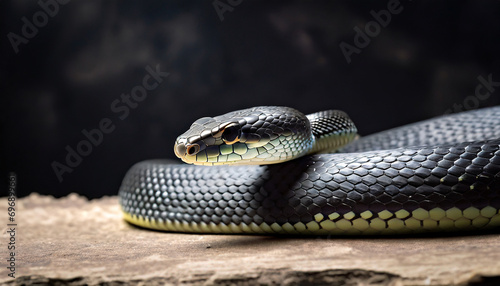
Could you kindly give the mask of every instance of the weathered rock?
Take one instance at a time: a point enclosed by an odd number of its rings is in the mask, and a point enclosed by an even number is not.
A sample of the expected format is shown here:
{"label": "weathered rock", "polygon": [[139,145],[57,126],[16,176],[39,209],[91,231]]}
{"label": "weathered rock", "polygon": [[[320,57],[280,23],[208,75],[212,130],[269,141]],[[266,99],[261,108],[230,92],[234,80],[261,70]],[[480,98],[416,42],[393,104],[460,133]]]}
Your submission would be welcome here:
{"label": "weathered rock", "polygon": [[[244,235],[210,235],[167,233],[141,229],[128,224],[122,218],[117,197],[110,197],[89,201],[74,194],[60,199],[33,194],[18,201],[16,243],[16,281],[8,277],[9,270],[2,266],[0,270],[0,283],[29,285],[43,283],[62,285],[100,284],[115,285],[125,283],[145,285],[164,284],[229,284],[240,285],[267,284],[390,285],[491,283],[500,285],[500,233],[460,236],[433,237],[317,238],[298,238]],[[6,223],[2,223],[2,257],[7,257],[6,245],[8,240]],[[0,213],[0,222],[7,222],[6,210]],[[6,206],[6,199],[2,198],[0,202]]]}

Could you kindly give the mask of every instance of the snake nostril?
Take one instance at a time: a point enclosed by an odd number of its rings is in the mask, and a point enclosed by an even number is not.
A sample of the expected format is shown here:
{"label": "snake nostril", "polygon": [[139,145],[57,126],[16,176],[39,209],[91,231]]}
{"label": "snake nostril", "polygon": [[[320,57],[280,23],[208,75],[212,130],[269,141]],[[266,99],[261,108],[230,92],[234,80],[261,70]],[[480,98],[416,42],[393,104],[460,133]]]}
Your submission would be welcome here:
{"label": "snake nostril", "polygon": [[187,146],[186,153],[189,155],[194,155],[198,153],[200,149],[200,146],[197,144],[191,144]]}

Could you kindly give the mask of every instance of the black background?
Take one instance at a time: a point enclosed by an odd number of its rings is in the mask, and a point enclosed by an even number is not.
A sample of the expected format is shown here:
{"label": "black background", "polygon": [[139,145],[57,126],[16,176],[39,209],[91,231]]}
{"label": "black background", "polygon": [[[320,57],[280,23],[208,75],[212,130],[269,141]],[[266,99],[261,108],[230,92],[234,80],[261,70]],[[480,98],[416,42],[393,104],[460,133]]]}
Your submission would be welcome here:
{"label": "black background", "polygon": [[[173,140],[198,118],[258,105],[287,105],[307,113],[332,108],[347,111],[357,124],[361,134],[367,134],[445,113],[458,104],[465,104],[461,110],[500,104],[500,89],[481,101],[474,96],[479,75],[500,82],[500,1],[448,1],[401,1],[402,13],[393,14],[387,27],[383,27],[358,54],[351,54],[351,63],[347,63],[340,47],[342,42],[354,45],[355,27],[362,29],[374,19],[370,12],[387,9],[387,1],[243,1],[220,19],[212,1],[73,1],[59,6],[59,11],[47,21],[27,43],[21,43],[15,52],[8,35],[12,32],[22,37],[23,17],[32,23],[34,14],[43,9],[34,1],[1,1],[0,6],[1,96],[0,112],[2,120],[1,174],[6,179],[9,172],[17,173],[19,197],[35,192],[60,196],[76,192],[91,198],[115,194],[127,169],[137,161],[153,158],[173,158]],[[60,183],[51,165],[54,161],[64,164],[68,146],[74,148],[85,138],[81,131],[97,128],[102,118],[110,118],[115,127],[71,172],[63,174]],[[171,74],[122,120],[110,107],[112,102],[142,83],[146,66],[157,67]]]}

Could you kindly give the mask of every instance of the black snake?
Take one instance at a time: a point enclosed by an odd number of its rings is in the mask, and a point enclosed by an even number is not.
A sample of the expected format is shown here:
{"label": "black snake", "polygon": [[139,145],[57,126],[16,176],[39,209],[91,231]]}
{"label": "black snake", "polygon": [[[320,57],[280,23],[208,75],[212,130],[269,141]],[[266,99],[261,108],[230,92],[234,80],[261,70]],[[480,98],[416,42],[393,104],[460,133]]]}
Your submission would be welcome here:
{"label": "black snake", "polygon": [[[208,167],[174,163],[164,160],[151,160],[138,163],[130,169],[123,180],[119,193],[120,203],[126,220],[142,227],[180,232],[314,234],[392,234],[435,231],[473,230],[500,226],[500,106],[444,116],[412,124],[361,138],[349,144],[356,136],[356,128],[345,113],[337,111],[320,112],[306,116],[294,109],[282,107],[255,107],[215,117],[205,117],[194,122],[186,133],[178,137],[174,149],[176,155],[189,163],[216,165]],[[322,153],[339,149],[342,153]]]}

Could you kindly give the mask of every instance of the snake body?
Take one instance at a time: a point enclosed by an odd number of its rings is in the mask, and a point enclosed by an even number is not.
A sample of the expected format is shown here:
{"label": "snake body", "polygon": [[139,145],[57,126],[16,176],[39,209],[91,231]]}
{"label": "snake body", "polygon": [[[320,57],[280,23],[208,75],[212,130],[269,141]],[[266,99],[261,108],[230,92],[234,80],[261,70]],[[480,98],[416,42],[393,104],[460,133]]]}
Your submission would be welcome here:
{"label": "snake body", "polygon": [[[213,118],[203,118],[193,124],[190,130],[177,138],[175,151],[178,156],[200,157],[203,164],[218,165],[209,167],[174,163],[164,160],[154,160],[139,162],[128,171],[119,190],[119,200],[126,220],[142,227],[172,231],[206,233],[347,234],[394,234],[436,231],[473,230],[500,226],[500,106],[439,117],[364,137],[342,148],[342,153],[312,154],[319,151],[332,150],[354,138],[355,128],[343,113],[329,112],[303,116],[288,108],[285,116],[278,115],[271,106],[244,110],[253,112],[250,116],[240,111]],[[271,165],[240,165],[229,159],[229,153],[219,162],[215,153],[229,152],[226,144],[246,144],[247,152],[253,146],[258,146],[252,156],[244,156],[242,145],[232,146],[233,158],[237,161],[247,159],[256,164],[256,157],[269,158]],[[281,158],[288,161],[278,163],[275,159],[276,151],[266,152],[274,147],[285,148],[287,144],[296,150]],[[284,124],[303,120],[301,128]],[[265,144],[258,142],[255,132],[266,140]],[[281,138],[280,132],[295,139]],[[225,132],[237,124],[239,129]],[[299,133],[309,129],[310,134]],[[300,137],[306,141],[295,141]]]}

